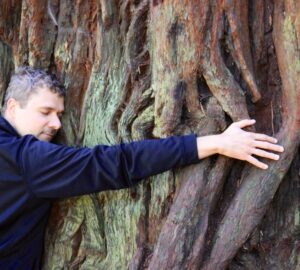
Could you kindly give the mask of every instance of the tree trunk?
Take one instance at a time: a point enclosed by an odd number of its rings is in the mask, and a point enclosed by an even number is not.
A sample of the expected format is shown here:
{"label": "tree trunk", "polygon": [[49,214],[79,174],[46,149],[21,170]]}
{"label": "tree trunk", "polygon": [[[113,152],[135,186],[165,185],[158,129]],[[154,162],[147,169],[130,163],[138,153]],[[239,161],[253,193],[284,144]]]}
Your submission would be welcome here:
{"label": "tree trunk", "polygon": [[257,119],[256,131],[276,136],[286,149],[278,162],[268,161],[269,169],[264,171],[244,163],[219,156],[214,156],[195,165],[184,168],[178,168],[153,177],[130,189],[89,195],[57,202],[53,208],[45,240],[44,269],[203,269],[207,270],[230,269],[300,269],[299,243],[300,223],[299,196],[300,88],[300,55],[299,50],[300,20],[300,5],[298,0],[151,0],[100,0],[96,1],[46,0],[1,0],[0,5],[0,97],[3,98],[9,77],[14,67],[26,64],[47,69],[58,74],[67,89],[66,108],[60,140],[71,145],[89,146],[193,133],[203,135],[221,132],[233,121],[251,117]]}

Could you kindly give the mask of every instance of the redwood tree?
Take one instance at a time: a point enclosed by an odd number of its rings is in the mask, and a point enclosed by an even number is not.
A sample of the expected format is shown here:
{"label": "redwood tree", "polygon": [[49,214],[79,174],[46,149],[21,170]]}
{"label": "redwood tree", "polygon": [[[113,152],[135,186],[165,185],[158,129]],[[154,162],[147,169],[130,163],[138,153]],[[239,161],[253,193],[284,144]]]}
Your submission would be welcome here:
{"label": "redwood tree", "polygon": [[45,240],[44,269],[291,269],[300,269],[299,242],[300,223],[299,198],[300,83],[300,2],[295,0],[92,0],[1,0],[0,5],[0,96],[2,100],[11,73],[16,66],[27,65],[44,68],[57,74],[67,87],[66,112],[63,120],[64,128],[59,137],[59,141],[76,146],[92,146],[98,144],[109,144],[192,133],[203,135],[221,132],[233,121],[251,117],[257,119],[256,131],[276,136],[285,149],[278,162],[268,161],[269,170],[263,171],[243,162],[217,156],[206,159],[196,165],[172,170],[146,180],[131,189],[89,195],[57,202],[53,208]]}

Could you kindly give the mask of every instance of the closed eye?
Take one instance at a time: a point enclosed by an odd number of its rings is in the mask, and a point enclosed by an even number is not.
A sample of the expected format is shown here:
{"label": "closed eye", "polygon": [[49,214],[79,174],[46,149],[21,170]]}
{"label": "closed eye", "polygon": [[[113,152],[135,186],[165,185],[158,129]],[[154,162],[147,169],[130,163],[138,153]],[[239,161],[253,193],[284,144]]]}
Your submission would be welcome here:
{"label": "closed eye", "polygon": [[46,115],[45,116],[49,115],[50,112],[48,111],[42,111],[40,112],[42,115]]}

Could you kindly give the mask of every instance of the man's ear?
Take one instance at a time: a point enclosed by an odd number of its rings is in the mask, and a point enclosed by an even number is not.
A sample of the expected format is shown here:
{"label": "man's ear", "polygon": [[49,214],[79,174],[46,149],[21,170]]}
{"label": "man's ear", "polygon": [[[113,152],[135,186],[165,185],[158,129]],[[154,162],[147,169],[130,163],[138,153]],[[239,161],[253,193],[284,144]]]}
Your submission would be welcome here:
{"label": "man's ear", "polygon": [[13,98],[9,98],[6,105],[5,115],[11,118],[14,118],[16,109],[19,105],[20,106],[19,102]]}

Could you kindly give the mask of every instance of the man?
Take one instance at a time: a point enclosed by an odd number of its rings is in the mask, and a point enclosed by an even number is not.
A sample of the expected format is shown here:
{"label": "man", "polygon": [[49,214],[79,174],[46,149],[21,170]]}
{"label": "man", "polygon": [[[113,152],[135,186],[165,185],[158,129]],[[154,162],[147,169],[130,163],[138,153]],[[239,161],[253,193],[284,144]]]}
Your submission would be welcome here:
{"label": "man", "polygon": [[64,102],[65,90],[55,78],[40,70],[27,67],[22,67],[12,77],[6,93],[2,116],[0,120],[0,269],[40,269],[44,233],[51,204],[53,199],[80,195],[112,189],[118,189],[130,187],[142,179],[167,170],[176,166],[183,166],[194,163],[203,158],[218,153],[234,158],[245,160],[262,169],[267,169],[267,165],[252,156],[253,155],[276,160],[280,157],[272,152],[282,152],[283,148],[277,144],[276,139],[263,134],[258,134],[245,131],[241,129],[254,124],[255,120],[244,120],[232,124],[223,134],[201,137],[197,138],[193,135],[156,140],[149,140],[112,146],[104,146],[98,145],[91,149],[87,148],[75,148],[49,143],[61,127],[60,118],[64,110]]}

